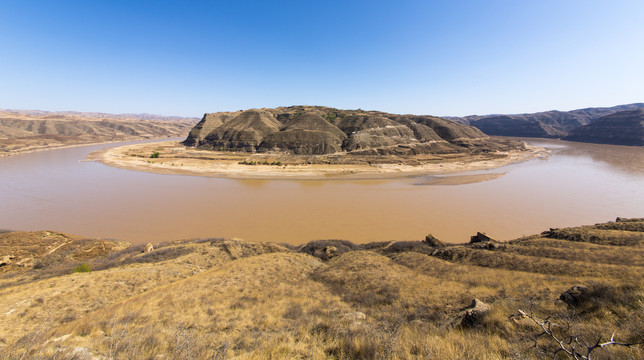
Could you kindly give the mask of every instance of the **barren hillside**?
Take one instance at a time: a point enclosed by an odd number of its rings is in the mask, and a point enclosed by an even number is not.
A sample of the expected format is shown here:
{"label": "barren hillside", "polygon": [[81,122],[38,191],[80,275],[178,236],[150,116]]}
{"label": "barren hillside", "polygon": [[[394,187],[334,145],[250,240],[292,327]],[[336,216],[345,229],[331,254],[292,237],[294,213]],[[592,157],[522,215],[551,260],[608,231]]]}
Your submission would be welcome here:
{"label": "barren hillside", "polygon": [[[642,359],[642,346],[594,345],[613,341],[626,344],[643,343],[644,219],[619,219],[613,222],[568,229],[551,229],[543,233],[502,243],[481,234],[474,235],[468,244],[446,245],[429,234],[424,241],[387,242],[357,245],[347,241],[323,240],[296,247],[231,239],[188,240],[146,246],[77,237],[48,231],[0,234],[2,257],[0,284],[0,358],[117,359],[189,358],[200,359],[303,358],[322,359],[452,359],[551,358],[560,347],[599,359]],[[553,338],[574,341],[559,345]],[[541,335],[541,323],[551,334]]]}
{"label": "barren hillside", "polygon": [[605,116],[588,125],[582,126],[572,131],[564,140],[598,143],[638,146],[644,146],[644,109],[624,111]]}
{"label": "barren hillside", "polygon": [[185,136],[196,122],[196,119],[188,118],[168,117],[145,114],[138,115],[134,114],[117,115],[94,113],[58,112],[4,110],[0,110],[0,156],[22,152],[46,149],[65,146],[105,142],[157,138],[164,137],[176,137]]}
{"label": "barren hillside", "polygon": [[[475,115],[449,119],[475,127],[489,135],[525,137],[563,138],[567,135],[575,136],[576,129],[589,125],[601,118],[618,112],[635,110],[644,108],[644,103],[635,103],[610,107],[604,107],[588,108],[569,111],[559,111],[555,110],[537,113],[508,115],[500,114],[479,116]],[[629,139],[622,139],[627,135],[620,127],[604,128],[605,134],[587,142],[632,145],[628,143]],[[577,141],[585,141],[583,136],[579,136]],[[626,140],[626,143],[619,141]]]}
{"label": "barren hillside", "polygon": [[[267,153],[274,152],[285,152],[297,155],[322,155],[340,153],[355,155],[406,155],[455,153],[466,152],[475,148],[479,151],[491,151],[508,145],[507,141],[501,145],[498,140],[489,137],[476,128],[433,116],[391,114],[377,111],[345,110],[319,106],[293,106],[270,109],[252,109],[238,112],[205,114],[201,121],[192,129],[184,144],[188,146],[195,146],[200,149]],[[510,147],[519,148],[519,142]]]}

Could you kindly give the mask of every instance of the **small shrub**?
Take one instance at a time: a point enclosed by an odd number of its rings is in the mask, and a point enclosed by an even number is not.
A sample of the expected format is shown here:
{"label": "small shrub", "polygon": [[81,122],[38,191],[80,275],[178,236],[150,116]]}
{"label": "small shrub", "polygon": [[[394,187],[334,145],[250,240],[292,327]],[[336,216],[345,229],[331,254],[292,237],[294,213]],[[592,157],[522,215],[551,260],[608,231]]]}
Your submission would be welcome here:
{"label": "small shrub", "polygon": [[159,152],[153,152],[151,156],[149,157],[152,158],[159,158],[160,154]]}
{"label": "small shrub", "polygon": [[75,267],[73,271],[75,273],[88,273],[92,270],[90,270],[90,266],[86,263],[82,263]]}

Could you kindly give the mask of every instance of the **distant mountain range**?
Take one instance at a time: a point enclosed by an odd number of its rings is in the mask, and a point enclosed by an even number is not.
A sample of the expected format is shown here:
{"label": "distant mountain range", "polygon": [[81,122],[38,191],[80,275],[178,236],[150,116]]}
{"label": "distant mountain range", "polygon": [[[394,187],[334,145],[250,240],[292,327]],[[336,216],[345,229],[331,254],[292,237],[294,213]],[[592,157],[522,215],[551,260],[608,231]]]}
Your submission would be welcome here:
{"label": "distant mountain range", "polygon": [[569,135],[563,138],[565,140],[597,143],[627,145],[644,145],[644,109],[635,109],[637,110],[621,111],[602,117],[587,125],[582,126],[572,130]]}
{"label": "distant mountain range", "polygon": [[65,146],[104,142],[184,136],[199,119],[145,114],[120,114],[88,113],[67,111],[63,112],[57,112],[26,110],[0,110],[0,156],[4,156],[24,152],[48,149]]}
{"label": "distant mountain range", "polygon": [[[579,109],[565,112],[556,110],[529,114],[503,115],[475,115],[463,117],[449,117],[450,120],[466,125],[474,126],[489,135],[524,137],[562,138],[568,140],[590,142],[615,143],[627,145],[644,145],[644,138],[635,139],[631,136],[624,137],[619,133],[637,133],[641,132],[638,113],[632,110],[644,109],[644,103],[636,103],[609,107],[603,107]],[[577,130],[605,117],[615,114],[621,112],[626,112],[618,117],[609,117],[600,123],[606,124],[612,120],[620,119],[619,125],[609,126],[603,125],[601,129],[610,133],[601,134],[595,132],[601,127],[591,127],[587,129],[578,131]],[[624,121],[627,116],[634,117],[629,121]]]}
{"label": "distant mountain range", "polygon": [[86,120],[96,119],[97,120],[106,119],[127,120],[150,121],[177,121],[196,122],[200,119],[196,118],[175,116],[166,116],[146,113],[136,114],[114,114],[95,112],[61,111],[24,110],[6,109],[0,109],[0,118],[6,118],[33,119],[44,120],[48,119],[57,120],[62,119],[75,120],[79,119]]}

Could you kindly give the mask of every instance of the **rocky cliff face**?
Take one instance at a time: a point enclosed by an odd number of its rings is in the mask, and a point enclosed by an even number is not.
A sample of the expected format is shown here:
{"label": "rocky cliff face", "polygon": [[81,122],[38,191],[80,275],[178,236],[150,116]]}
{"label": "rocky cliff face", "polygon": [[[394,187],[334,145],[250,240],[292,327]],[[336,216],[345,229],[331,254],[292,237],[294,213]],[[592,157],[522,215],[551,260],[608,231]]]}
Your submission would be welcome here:
{"label": "rocky cliff face", "polygon": [[623,111],[605,116],[588,125],[580,127],[574,130],[567,136],[563,138],[565,140],[598,143],[622,145],[631,145],[644,146],[644,109],[637,109],[639,110]]}
{"label": "rocky cliff face", "polygon": [[241,111],[237,112],[222,112],[218,113],[206,114],[204,116],[198,124],[191,130],[189,135],[187,141],[186,145],[195,146],[198,142],[203,140],[208,134],[216,128],[220,126],[240,113]]}
{"label": "rocky cliff face", "polygon": [[473,127],[430,116],[400,115],[374,111],[346,110],[315,106],[294,106],[271,109],[254,109],[233,113],[223,113],[207,114],[193,129],[183,144],[209,150],[233,150],[254,152],[285,151],[297,154],[315,155],[341,152],[370,153],[386,154],[393,153],[424,153],[456,151],[460,148],[472,146],[473,142],[493,142],[481,131]]}

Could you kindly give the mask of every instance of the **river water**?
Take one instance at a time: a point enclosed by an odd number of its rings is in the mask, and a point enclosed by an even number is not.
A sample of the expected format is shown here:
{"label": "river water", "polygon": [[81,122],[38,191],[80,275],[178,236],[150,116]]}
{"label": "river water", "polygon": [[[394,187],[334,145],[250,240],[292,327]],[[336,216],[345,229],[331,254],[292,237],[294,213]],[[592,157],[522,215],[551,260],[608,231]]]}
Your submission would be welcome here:
{"label": "river water", "polygon": [[524,139],[531,143],[551,149],[553,154],[547,159],[537,159],[492,170],[468,173],[472,175],[506,173],[490,181],[457,185],[417,185],[432,182],[425,178],[405,178],[386,180],[246,180],[155,174],[114,168],[99,163],[82,161],[91,151],[117,145],[97,145],[40,152],[0,158],[0,229],[25,230],[52,230],[92,237],[118,239],[141,243],[190,238],[235,237],[251,240],[299,244],[316,239],[345,239],[357,242],[396,240],[419,240],[429,233],[446,242],[465,242],[479,230],[501,241],[536,233],[552,227],[575,226],[613,220],[617,217],[644,217],[644,148],[566,142],[558,140]]}

